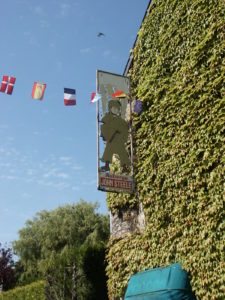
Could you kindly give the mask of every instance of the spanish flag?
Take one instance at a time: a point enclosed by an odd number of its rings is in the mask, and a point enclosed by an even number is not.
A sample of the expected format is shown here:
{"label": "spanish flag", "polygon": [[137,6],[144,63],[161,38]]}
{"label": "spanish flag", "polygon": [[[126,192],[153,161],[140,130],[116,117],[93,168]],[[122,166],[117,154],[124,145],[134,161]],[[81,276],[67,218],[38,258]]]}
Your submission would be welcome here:
{"label": "spanish flag", "polygon": [[46,89],[46,84],[35,82],[34,83],[32,91],[32,98],[35,99],[42,100],[44,95],[45,87]]}
{"label": "spanish flag", "polygon": [[112,97],[115,98],[126,98],[127,96],[124,91],[120,90],[117,90],[116,92],[112,94]]}

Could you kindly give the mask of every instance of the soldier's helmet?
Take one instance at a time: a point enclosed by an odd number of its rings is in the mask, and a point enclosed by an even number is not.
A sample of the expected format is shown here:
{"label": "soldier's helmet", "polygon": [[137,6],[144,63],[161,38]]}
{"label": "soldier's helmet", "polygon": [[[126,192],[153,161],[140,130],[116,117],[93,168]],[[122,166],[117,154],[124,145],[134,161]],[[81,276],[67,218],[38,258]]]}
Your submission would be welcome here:
{"label": "soldier's helmet", "polygon": [[119,110],[121,108],[121,104],[119,100],[117,100],[113,99],[115,100],[110,100],[108,103],[108,110],[110,111],[112,107],[117,107]]}

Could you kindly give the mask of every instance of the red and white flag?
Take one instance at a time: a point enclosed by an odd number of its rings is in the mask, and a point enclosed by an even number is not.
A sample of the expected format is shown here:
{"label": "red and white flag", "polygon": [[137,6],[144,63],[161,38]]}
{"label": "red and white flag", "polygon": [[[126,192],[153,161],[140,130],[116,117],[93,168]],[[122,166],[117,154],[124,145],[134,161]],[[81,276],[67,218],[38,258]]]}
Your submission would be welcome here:
{"label": "red and white flag", "polygon": [[6,93],[10,95],[12,94],[14,86],[16,79],[15,77],[5,76],[4,74],[1,84],[0,92]]}
{"label": "red and white flag", "polygon": [[95,93],[95,92],[92,92],[91,97],[91,101],[90,102],[91,104],[96,102],[100,100],[101,98],[101,94],[96,93],[98,94]]}

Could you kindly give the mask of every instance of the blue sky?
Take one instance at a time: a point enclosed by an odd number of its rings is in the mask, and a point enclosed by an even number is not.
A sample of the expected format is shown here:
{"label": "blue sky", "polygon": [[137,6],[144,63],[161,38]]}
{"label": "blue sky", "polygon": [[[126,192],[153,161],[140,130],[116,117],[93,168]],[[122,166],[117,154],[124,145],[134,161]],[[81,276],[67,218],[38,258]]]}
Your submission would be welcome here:
{"label": "blue sky", "polygon": [[[1,23],[0,30],[1,41],[0,54],[0,79],[5,75],[16,77],[16,82],[12,96],[0,92],[0,243],[5,244],[17,239],[17,233],[24,225],[26,220],[31,218],[40,210],[48,210],[83,199],[87,201],[98,201],[100,205],[99,211],[107,214],[107,209],[104,192],[98,191],[96,187],[97,182],[96,165],[97,158],[96,123],[96,106],[89,104],[91,94],[96,88],[96,69],[122,74],[149,1],[145,0],[42,0],[38,1],[30,0],[14,0],[12,1],[1,1],[0,16]],[[63,87],[76,88],[77,105],[73,107],[65,107],[63,103]],[[32,86],[34,81],[47,83],[44,99],[40,101],[31,99]],[[104,32],[105,36],[98,38],[98,32]]]}

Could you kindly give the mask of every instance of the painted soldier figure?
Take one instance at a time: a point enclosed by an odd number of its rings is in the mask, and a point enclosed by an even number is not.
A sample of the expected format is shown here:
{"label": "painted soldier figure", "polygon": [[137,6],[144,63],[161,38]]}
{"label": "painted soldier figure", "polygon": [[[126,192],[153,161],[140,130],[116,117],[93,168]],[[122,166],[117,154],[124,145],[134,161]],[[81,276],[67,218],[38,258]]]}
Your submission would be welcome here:
{"label": "painted soldier figure", "polygon": [[103,139],[106,143],[106,145],[101,161],[105,162],[105,166],[100,169],[105,171],[109,171],[109,164],[112,163],[112,158],[115,153],[119,156],[121,166],[123,167],[123,170],[127,170],[127,166],[129,166],[130,162],[126,148],[126,145],[128,137],[128,125],[126,121],[121,117],[121,104],[119,100],[110,100],[108,104],[108,113],[105,114],[101,120],[102,123],[101,128],[101,135]]}

